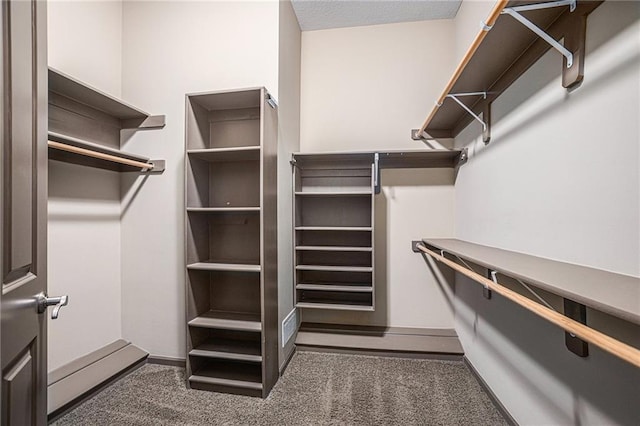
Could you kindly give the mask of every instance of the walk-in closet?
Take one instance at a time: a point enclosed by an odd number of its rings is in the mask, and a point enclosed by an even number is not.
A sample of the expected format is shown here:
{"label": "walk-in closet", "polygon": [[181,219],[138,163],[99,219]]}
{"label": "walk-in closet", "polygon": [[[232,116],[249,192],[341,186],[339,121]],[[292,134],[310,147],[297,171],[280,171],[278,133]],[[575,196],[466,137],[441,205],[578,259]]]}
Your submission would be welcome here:
{"label": "walk-in closet", "polygon": [[637,425],[640,419],[640,2],[619,0],[445,0],[385,1],[327,0],[199,1],[69,0],[4,0],[0,9],[1,56],[0,253],[3,275],[0,297],[0,424],[17,425]]}

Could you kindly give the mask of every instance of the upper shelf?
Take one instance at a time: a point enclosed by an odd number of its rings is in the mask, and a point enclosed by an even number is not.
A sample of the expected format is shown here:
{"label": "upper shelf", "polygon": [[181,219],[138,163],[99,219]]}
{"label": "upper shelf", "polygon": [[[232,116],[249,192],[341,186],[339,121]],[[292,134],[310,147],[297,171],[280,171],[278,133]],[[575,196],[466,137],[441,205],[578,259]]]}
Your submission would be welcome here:
{"label": "upper shelf", "polygon": [[[520,6],[534,4],[553,4],[558,2],[550,1],[498,1],[480,30],[420,129],[418,135],[426,134],[435,138],[451,138],[457,136],[474,118],[448,94],[457,94],[486,92],[486,96],[478,95],[457,97],[457,99],[477,115],[485,112],[484,122],[490,121],[485,107],[489,105],[551,48],[550,44],[513,17],[503,13],[505,9]],[[568,5],[531,10],[521,11],[520,14],[555,40],[565,39],[564,46],[574,53],[573,66],[566,67],[566,59],[562,66],[568,76],[563,76],[563,83],[566,87],[577,84],[582,80],[584,48],[579,46],[584,40],[584,18],[603,2],[579,0],[573,13]]]}
{"label": "upper shelf", "polygon": [[150,160],[148,158],[120,151],[121,143],[121,129],[155,129],[164,127],[166,118],[162,115],[154,116],[100,91],[54,69],[48,68],[48,109],[49,153],[51,159],[122,172],[127,171],[145,171],[160,172],[164,170],[164,160]]}
{"label": "upper shelf", "polygon": [[49,90],[50,91],[75,100],[80,103],[86,105],[103,112],[113,117],[124,120],[135,119],[146,119],[152,115],[145,112],[75,79],[74,78],[52,68],[49,68],[48,76]]}
{"label": "upper shelf", "polygon": [[297,167],[303,168],[330,167],[328,166],[351,168],[361,167],[370,168],[375,161],[375,155],[378,154],[378,160],[379,168],[453,168],[457,165],[461,152],[457,150],[437,149],[423,150],[394,150],[372,151],[329,152],[313,153],[296,153],[292,154],[292,160]]}
{"label": "upper shelf", "polygon": [[534,256],[485,246],[454,239],[422,239],[425,244],[455,255],[477,264],[531,284],[542,289],[636,324],[640,324],[640,278]]}

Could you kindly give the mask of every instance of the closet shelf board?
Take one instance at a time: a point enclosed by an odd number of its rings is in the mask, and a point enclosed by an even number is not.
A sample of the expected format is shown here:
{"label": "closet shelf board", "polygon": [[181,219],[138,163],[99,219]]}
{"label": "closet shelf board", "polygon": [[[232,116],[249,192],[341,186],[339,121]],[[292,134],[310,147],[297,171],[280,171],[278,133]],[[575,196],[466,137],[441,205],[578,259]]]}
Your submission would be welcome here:
{"label": "closet shelf board", "polygon": [[[451,87],[448,93],[487,92],[487,99],[480,96],[465,96],[458,99],[477,114],[481,113],[485,105],[490,104],[545,54],[551,48],[549,44],[511,16],[500,14],[489,32],[483,35],[479,29],[476,38],[484,37],[467,63],[462,62],[458,67],[463,66],[460,74]],[[579,0],[575,12],[570,12],[568,6],[550,8],[524,12],[524,16],[556,40],[560,40],[579,17],[588,15],[600,5],[603,1],[587,1]],[[452,138],[456,136],[473,121],[472,117],[452,99],[445,97],[440,107],[434,107],[430,114],[431,120],[425,121],[427,133],[436,138]],[[516,1],[509,1],[506,7],[521,5],[528,2]],[[558,68],[562,67],[562,61],[558,55]]]}
{"label": "closet shelf board", "polygon": [[455,239],[431,239],[427,238],[422,241],[427,245],[458,256],[466,260],[487,268],[495,270],[507,276],[519,279],[527,283],[563,297],[636,324],[640,323],[640,278],[530,255],[486,246]]}
{"label": "closet shelf board", "polygon": [[295,192],[295,196],[318,197],[338,197],[361,196],[371,196],[373,191],[369,190],[367,191],[314,191],[316,192],[308,191],[299,191]]}
{"label": "closet shelf board", "polygon": [[262,328],[260,320],[260,314],[233,312],[217,311],[211,310],[195,318],[188,322],[189,326],[206,328],[247,331],[260,332]]}
{"label": "closet shelf board", "polygon": [[373,248],[371,247],[362,247],[354,246],[356,247],[348,246],[297,246],[294,248],[298,251],[324,251],[347,252],[372,252]]}
{"label": "closet shelf board", "polygon": [[372,227],[351,227],[329,226],[300,226],[295,228],[296,231],[372,231]]}
{"label": "closet shelf board", "polygon": [[261,150],[259,146],[243,146],[245,147],[222,148],[200,149],[195,149],[187,150],[187,154],[191,157],[209,162],[224,162],[258,160],[260,159],[260,154]]}
{"label": "closet shelf board", "polygon": [[309,284],[301,283],[296,285],[296,289],[301,290],[321,291],[344,292],[357,292],[370,293],[373,291],[373,287],[370,284],[366,285],[350,285],[328,284]]}
{"label": "closet shelf board", "polygon": [[[217,373],[217,371],[204,369],[198,372],[200,374],[194,374],[189,377],[189,381],[199,383],[211,385],[226,386],[236,388],[241,388],[262,391],[262,384],[258,382],[224,378],[216,377],[211,377],[208,375]],[[229,373],[228,377],[236,377]]]}
{"label": "closet shelf board", "polygon": [[423,149],[421,150],[394,150],[372,151],[356,151],[301,153],[294,153],[293,158],[297,167],[304,169],[321,169],[335,167],[351,169],[356,168],[364,169],[369,168],[374,162],[376,152],[379,159],[379,167],[383,169],[404,168],[454,168],[458,161],[461,151],[444,149]]}
{"label": "closet shelf board", "polygon": [[187,268],[191,270],[219,271],[252,272],[261,272],[261,266],[254,264],[246,264],[224,263],[202,262],[198,262],[196,263],[188,264]]}
{"label": "closet shelf board", "polygon": [[188,207],[186,212],[193,213],[237,213],[256,212],[260,212],[260,207]]}
{"label": "closet shelf board", "polygon": [[48,77],[49,91],[54,92],[105,113],[122,120],[145,119],[151,115],[122,101],[52,68],[49,68]]}
{"label": "closet shelf board", "polygon": [[199,344],[189,352],[189,355],[195,356],[227,359],[252,362],[262,362],[260,343],[258,340],[254,341],[246,341],[238,339],[225,339],[215,338],[214,340]]}
{"label": "closet shelf board", "polygon": [[250,355],[230,352],[198,349],[194,349],[189,352],[189,356],[194,356],[208,358],[224,359],[238,361],[251,362],[258,363],[262,362],[262,357],[259,355]]}
{"label": "closet shelf board", "polygon": [[329,309],[336,310],[364,311],[374,311],[374,307],[370,306],[357,305],[341,304],[321,303],[303,302],[296,303],[296,307],[301,308]]}
{"label": "closet shelf board", "polygon": [[295,270],[320,271],[325,271],[348,272],[372,272],[374,268],[370,267],[348,266],[336,266],[314,265],[297,265]]}

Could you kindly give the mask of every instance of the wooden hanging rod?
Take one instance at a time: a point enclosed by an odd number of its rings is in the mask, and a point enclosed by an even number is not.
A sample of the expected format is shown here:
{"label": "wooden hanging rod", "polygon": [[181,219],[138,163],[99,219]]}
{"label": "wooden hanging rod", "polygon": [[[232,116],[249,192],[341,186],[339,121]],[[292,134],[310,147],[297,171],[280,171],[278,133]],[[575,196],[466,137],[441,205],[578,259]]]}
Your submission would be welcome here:
{"label": "wooden hanging rod", "polygon": [[417,244],[417,249],[466,276],[528,310],[573,334],[583,340],[595,345],[617,357],[630,363],[636,367],[640,367],[640,350],[628,345],[544,306],[524,296],[490,280],[440,255],[421,244]]}
{"label": "wooden hanging rod", "polygon": [[117,163],[134,167],[138,167],[144,170],[154,169],[154,165],[150,163],[146,163],[138,161],[115,156],[108,154],[90,150],[54,141],[48,140],[48,146],[52,148],[81,155]]}
{"label": "wooden hanging rod", "polygon": [[418,133],[421,136],[428,126],[447,96],[450,92],[460,76],[491,28],[495,23],[502,11],[508,5],[508,0],[498,0],[484,23],[485,27],[481,29],[454,72],[441,95],[438,99],[435,106],[423,124]]}

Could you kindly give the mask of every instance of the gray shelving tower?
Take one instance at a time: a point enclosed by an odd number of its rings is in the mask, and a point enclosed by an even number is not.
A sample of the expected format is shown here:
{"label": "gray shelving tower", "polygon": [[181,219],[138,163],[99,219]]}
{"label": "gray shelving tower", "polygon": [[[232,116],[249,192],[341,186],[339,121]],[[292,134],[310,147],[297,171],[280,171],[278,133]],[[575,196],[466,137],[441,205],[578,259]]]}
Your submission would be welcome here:
{"label": "gray shelving tower", "polygon": [[239,90],[192,94],[186,98],[186,246],[187,282],[186,288],[187,340],[187,384],[190,388],[266,397],[278,379],[277,244],[277,111],[265,88],[252,88]]}
{"label": "gray shelving tower", "polygon": [[296,161],[294,169],[294,234],[296,307],[309,308],[368,311],[374,311],[374,185],[373,164],[370,157],[326,162],[323,156]]}

